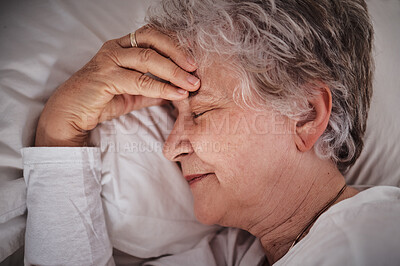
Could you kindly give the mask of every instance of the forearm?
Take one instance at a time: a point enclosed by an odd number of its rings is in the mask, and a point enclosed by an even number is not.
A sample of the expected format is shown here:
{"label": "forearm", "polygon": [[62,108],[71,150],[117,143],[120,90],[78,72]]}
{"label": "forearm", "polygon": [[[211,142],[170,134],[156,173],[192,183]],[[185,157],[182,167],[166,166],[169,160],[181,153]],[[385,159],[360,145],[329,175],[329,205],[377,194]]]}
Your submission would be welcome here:
{"label": "forearm", "polygon": [[27,186],[27,204],[28,212],[25,249],[25,257],[29,263],[37,265],[105,265],[111,263],[112,249],[107,233],[100,194],[101,190],[100,180],[101,176],[101,165],[100,152],[98,148],[63,148],[59,147],[47,148],[34,147],[22,149],[24,164],[24,176]]}

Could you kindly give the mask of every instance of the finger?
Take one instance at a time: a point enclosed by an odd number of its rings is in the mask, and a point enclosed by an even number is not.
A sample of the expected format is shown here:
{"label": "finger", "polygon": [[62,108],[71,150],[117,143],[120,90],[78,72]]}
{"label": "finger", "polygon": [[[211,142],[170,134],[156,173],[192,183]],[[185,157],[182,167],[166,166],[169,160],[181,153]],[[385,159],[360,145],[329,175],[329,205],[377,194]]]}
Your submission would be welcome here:
{"label": "finger", "polygon": [[136,39],[138,44],[140,44],[140,47],[147,48],[151,48],[155,50],[161,54],[170,58],[177,64],[187,71],[192,72],[196,70],[197,68],[195,61],[192,56],[189,55],[180,48],[176,40],[174,40],[169,36],[158,31],[146,25],[147,26],[142,27],[136,31]]}
{"label": "finger", "polygon": [[[171,37],[156,30],[150,26],[146,25],[138,29],[135,33],[136,40],[139,47],[144,48],[150,48],[155,50],[162,55],[170,58],[177,64],[186,71],[191,72],[195,71],[197,68],[195,61],[192,56],[189,55],[178,46],[177,41],[172,39]],[[121,47],[131,47],[130,42],[130,38],[129,34],[117,40]]]}
{"label": "finger", "polygon": [[120,46],[123,48],[131,48],[130,34],[128,34],[120,38],[115,40],[119,45]]}
{"label": "finger", "polygon": [[104,121],[113,119],[122,115],[127,114],[134,104],[134,97],[136,96],[124,95],[115,95],[111,100],[106,106],[99,117],[99,123],[103,122]]}
{"label": "finger", "polygon": [[134,96],[126,94],[116,95],[107,105],[103,111],[99,118],[99,123],[104,121],[109,120],[142,108],[157,105],[163,105],[169,101],[159,98],[150,98],[143,96]]}
{"label": "finger", "polygon": [[149,76],[145,74],[138,72],[121,68],[113,74],[113,84],[109,84],[109,92],[114,95],[124,94],[137,95],[141,95],[153,98],[162,98],[168,100],[182,100],[188,96],[188,92],[184,89],[178,88],[170,84],[156,80]]}
{"label": "finger", "polygon": [[177,86],[185,89],[189,91],[196,91],[200,86],[200,79],[195,76],[190,74],[168,59],[149,48],[127,49],[120,49],[122,48],[112,50],[113,57],[115,57],[115,63],[121,67],[133,69],[143,73],[149,72],[154,75],[162,79],[170,82]]}

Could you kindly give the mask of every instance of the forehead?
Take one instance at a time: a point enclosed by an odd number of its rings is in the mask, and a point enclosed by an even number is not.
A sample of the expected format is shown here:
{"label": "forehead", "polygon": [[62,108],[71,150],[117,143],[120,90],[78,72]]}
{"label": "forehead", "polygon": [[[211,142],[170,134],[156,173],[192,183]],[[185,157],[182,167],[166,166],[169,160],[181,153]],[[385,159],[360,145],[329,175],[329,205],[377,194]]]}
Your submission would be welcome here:
{"label": "forehead", "polygon": [[175,101],[173,102],[175,106],[180,105],[180,102],[185,102],[193,106],[198,105],[215,104],[219,102],[225,102],[233,99],[233,93],[234,89],[237,85],[237,80],[229,69],[221,63],[215,62],[208,66],[203,68],[195,73],[201,80],[201,86],[198,90],[194,92],[190,92],[188,98],[181,101]]}

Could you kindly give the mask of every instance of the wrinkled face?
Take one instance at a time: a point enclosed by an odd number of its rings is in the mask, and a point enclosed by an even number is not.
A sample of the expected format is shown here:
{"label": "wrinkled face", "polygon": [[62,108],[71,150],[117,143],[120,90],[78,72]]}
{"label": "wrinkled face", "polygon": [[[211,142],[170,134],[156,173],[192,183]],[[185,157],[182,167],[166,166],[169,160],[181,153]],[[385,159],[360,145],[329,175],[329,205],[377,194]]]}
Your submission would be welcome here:
{"label": "wrinkled face", "polygon": [[274,111],[261,111],[247,110],[240,107],[233,101],[233,91],[238,81],[225,69],[221,65],[213,64],[205,70],[201,77],[202,85],[197,94],[191,96],[187,99],[173,103],[179,113],[173,129],[164,147],[164,154],[169,160],[180,162],[183,173],[189,184],[194,197],[194,206],[197,219],[206,224],[219,224],[227,226],[241,226],[248,219],[252,220],[257,219],[257,214],[268,212],[272,213],[284,198],[284,193],[290,181],[283,177],[290,176],[288,166],[292,160],[291,155],[296,149],[290,133],[290,126],[289,119],[280,115]]}

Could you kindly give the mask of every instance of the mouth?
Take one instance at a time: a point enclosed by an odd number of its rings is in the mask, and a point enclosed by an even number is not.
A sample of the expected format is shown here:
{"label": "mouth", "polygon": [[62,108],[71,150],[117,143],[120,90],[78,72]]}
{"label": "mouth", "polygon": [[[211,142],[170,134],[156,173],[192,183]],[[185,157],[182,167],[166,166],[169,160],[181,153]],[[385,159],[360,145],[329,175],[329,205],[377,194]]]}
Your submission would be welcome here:
{"label": "mouth", "polygon": [[202,174],[186,175],[185,178],[188,182],[190,186],[191,185],[196,182],[197,182],[206,177],[209,175],[213,174],[211,173],[205,173],[207,174]]}

